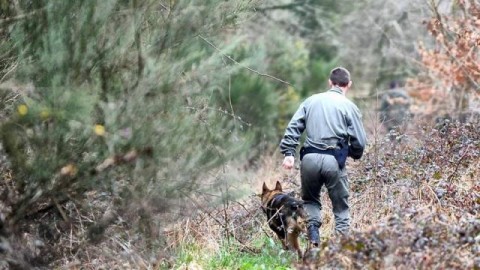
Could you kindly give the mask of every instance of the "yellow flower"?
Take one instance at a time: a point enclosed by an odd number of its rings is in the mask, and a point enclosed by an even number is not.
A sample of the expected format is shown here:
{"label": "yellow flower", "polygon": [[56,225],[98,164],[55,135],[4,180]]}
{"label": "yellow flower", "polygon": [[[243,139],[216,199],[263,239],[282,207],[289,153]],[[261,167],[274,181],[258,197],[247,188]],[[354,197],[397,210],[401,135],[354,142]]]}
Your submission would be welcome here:
{"label": "yellow flower", "polygon": [[297,50],[298,49],[303,49],[305,47],[305,43],[301,40],[297,40],[294,44]]}
{"label": "yellow flower", "polygon": [[76,175],[78,171],[77,167],[73,164],[71,163],[61,168],[60,173],[63,176],[70,176],[72,177]]}
{"label": "yellow flower", "polygon": [[28,112],[28,108],[25,104],[21,104],[23,105],[20,105],[17,107],[17,111],[20,116],[25,116]]}
{"label": "yellow flower", "polygon": [[41,109],[40,116],[43,120],[47,119],[50,115],[50,113],[47,109],[43,109],[42,111]]}
{"label": "yellow flower", "polygon": [[94,133],[99,136],[104,136],[106,132],[105,129],[106,128],[102,125],[99,124],[95,125],[94,129]]}

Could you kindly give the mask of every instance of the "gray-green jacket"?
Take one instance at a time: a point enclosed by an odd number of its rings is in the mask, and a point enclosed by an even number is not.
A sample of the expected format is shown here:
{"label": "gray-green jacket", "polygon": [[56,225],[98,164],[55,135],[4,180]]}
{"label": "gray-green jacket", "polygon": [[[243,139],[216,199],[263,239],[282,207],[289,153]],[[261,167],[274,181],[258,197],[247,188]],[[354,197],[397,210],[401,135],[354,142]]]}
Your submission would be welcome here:
{"label": "gray-green jacket", "polygon": [[306,128],[306,140],[303,147],[314,147],[322,150],[336,147],[338,140],[345,139],[349,142],[349,156],[355,159],[361,158],[366,144],[366,137],[361,114],[357,106],[352,102],[346,98],[341,89],[337,87],[333,88],[323,93],[316,94],[306,99],[300,106],[292,118],[287,127],[283,138],[279,146],[283,155],[295,155],[296,149],[299,143],[299,138]]}

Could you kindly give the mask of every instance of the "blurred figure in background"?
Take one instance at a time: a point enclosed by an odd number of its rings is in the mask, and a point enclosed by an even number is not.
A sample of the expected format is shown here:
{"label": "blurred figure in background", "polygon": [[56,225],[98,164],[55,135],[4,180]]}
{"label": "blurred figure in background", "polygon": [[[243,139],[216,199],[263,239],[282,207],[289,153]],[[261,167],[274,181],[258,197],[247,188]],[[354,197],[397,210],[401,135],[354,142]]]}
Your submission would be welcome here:
{"label": "blurred figure in background", "polygon": [[389,132],[402,125],[407,118],[409,117],[410,113],[410,108],[411,100],[408,94],[402,86],[401,86],[399,81],[390,81],[390,89],[381,97],[379,112],[380,110],[380,120]]}

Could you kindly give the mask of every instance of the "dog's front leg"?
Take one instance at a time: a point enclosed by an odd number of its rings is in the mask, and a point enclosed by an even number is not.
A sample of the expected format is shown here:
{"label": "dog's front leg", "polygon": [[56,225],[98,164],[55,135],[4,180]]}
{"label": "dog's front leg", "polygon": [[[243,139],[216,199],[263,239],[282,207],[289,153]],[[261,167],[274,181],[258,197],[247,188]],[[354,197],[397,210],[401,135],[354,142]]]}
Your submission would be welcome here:
{"label": "dog's front leg", "polygon": [[298,237],[299,237],[299,231],[294,227],[292,228],[288,228],[287,233],[287,238],[288,246],[292,249],[296,251],[299,258],[300,260],[303,256],[303,254],[301,249],[300,248]]}
{"label": "dog's front leg", "polygon": [[292,239],[290,241],[293,248],[296,251],[299,258],[300,260],[303,256],[303,253],[300,247],[298,239],[298,233],[294,233],[288,236]]}

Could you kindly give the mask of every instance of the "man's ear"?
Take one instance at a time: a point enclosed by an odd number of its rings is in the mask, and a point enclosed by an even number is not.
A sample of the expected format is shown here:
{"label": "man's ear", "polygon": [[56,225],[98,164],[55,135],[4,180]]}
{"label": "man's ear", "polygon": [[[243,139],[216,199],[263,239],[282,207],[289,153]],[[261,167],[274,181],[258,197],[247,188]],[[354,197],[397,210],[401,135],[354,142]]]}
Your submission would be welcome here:
{"label": "man's ear", "polygon": [[276,183],[275,190],[280,191],[282,191],[282,187],[280,182],[278,180]]}
{"label": "man's ear", "polygon": [[333,87],[333,84],[331,80],[329,78],[328,83],[329,87]]}
{"label": "man's ear", "polygon": [[350,80],[348,84],[348,88],[350,88],[351,87],[353,82]]}

